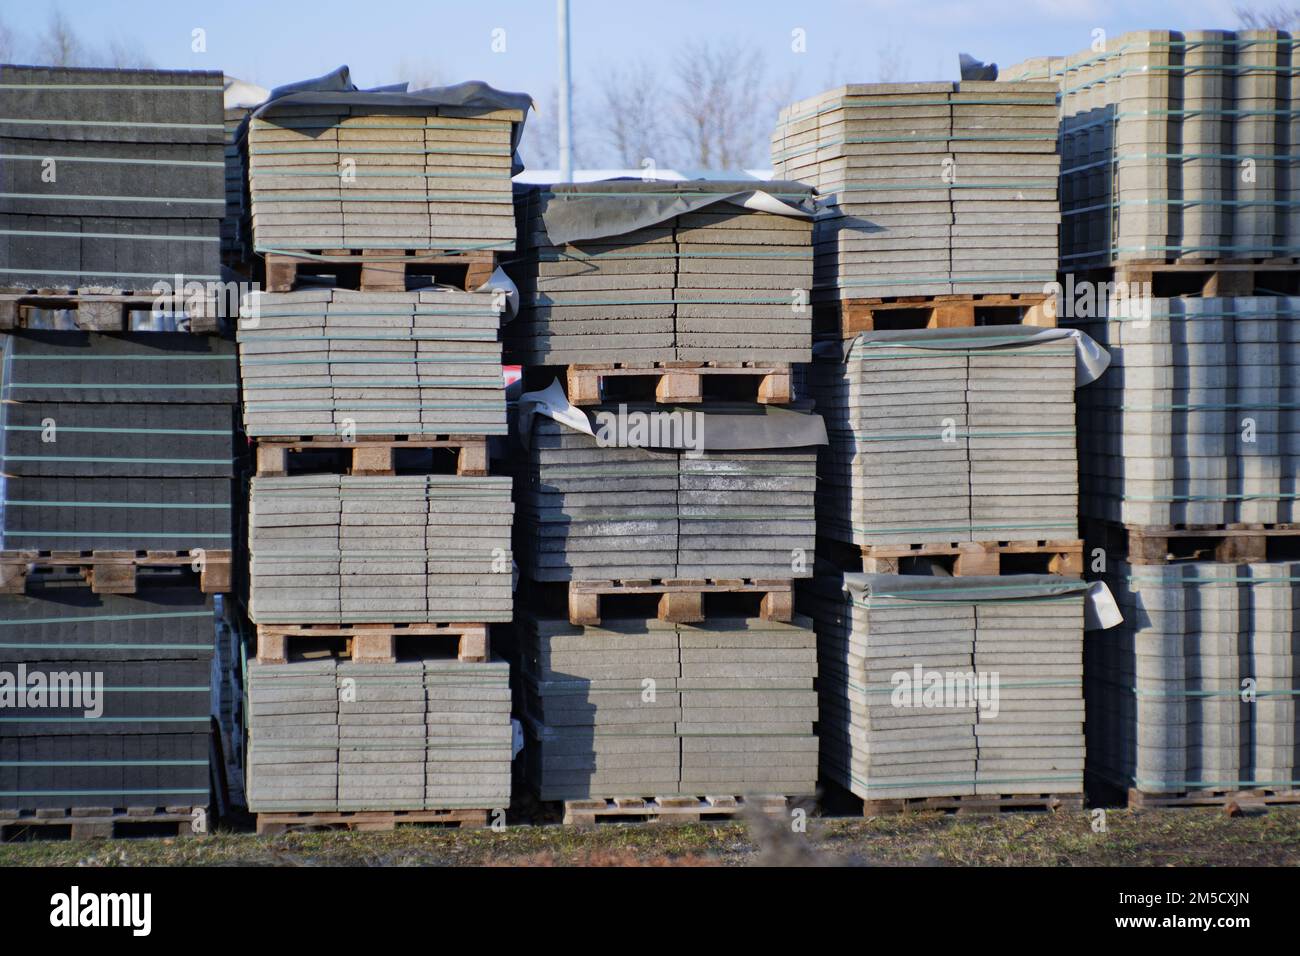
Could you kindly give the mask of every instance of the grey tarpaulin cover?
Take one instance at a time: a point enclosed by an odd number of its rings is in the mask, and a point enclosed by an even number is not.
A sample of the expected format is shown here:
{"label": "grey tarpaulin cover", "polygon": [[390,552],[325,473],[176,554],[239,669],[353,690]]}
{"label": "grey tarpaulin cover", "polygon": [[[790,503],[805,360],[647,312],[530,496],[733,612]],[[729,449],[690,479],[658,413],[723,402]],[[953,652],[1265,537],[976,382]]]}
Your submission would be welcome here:
{"label": "grey tarpaulin cover", "polygon": [[[946,350],[1012,348],[1059,339],[1071,339],[1076,351],[1076,386],[1086,385],[1098,379],[1110,365],[1110,354],[1086,334],[1076,329],[1047,328],[1019,325],[999,325],[952,329],[891,330],[861,333],[843,344],[843,361],[848,361],[855,350],[888,347],[930,348]],[[837,347],[833,343],[824,343],[831,348]],[[823,348],[818,354],[827,357]]]}
{"label": "grey tarpaulin cover", "polygon": [[[323,76],[278,87],[272,91],[268,100],[251,115],[273,122],[275,111],[284,106],[305,104],[374,107],[428,107],[451,106],[485,110],[514,109],[522,111],[525,115],[534,102],[528,94],[498,90],[481,81],[470,81],[449,86],[407,92],[405,83],[362,91],[352,83],[349,68],[345,65]],[[513,126],[512,147],[517,150],[524,126],[523,120]],[[516,158],[516,174],[524,167]]]}
{"label": "grey tarpaulin cover", "polygon": [[[627,406],[633,411],[696,414],[702,415],[699,450],[748,450],[809,447],[829,443],[822,416],[803,409],[739,404],[712,407],[719,410],[704,411],[688,406],[647,405]],[[520,441],[528,448],[530,444],[533,418],[539,414],[545,415],[577,431],[596,436],[601,424],[598,415],[606,409],[589,412],[569,404],[561,382],[557,379],[546,389],[521,394],[518,404]]]}
{"label": "grey tarpaulin cover", "polygon": [[558,245],[626,234],[719,203],[729,203],[764,212],[803,218],[812,218],[815,189],[801,183],[786,181],[720,181],[706,180],[656,181],[623,178],[587,183],[571,183],[548,185],[515,185],[517,195],[531,191],[542,191],[541,217],[549,242]]}
{"label": "grey tarpaulin cover", "polygon": [[1059,575],[1033,574],[993,576],[943,577],[912,575],[845,573],[843,586],[854,602],[869,606],[873,599],[967,603],[984,603],[998,601],[1045,600],[1078,593],[1085,597],[1085,630],[1112,628],[1123,619],[1105,582],[1091,582]]}

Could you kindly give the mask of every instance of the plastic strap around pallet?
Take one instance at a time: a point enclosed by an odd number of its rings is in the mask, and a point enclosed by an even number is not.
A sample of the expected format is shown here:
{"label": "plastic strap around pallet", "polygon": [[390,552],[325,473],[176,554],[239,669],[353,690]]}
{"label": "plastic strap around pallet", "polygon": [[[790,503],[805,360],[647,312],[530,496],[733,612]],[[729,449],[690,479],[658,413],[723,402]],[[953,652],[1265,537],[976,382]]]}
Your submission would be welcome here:
{"label": "plastic strap around pallet", "polygon": [[[999,690],[1044,687],[1082,687],[1082,681],[1078,679],[1045,679],[1041,680],[1033,680],[1011,681],[999,680],[997,684]],[[897,688],[890,682],[880,682],[874,685],[865,684],[849,679],[844,681],[845,686],[856,692],[867,694],[892,694]],[[638,686],[630,690],[640,690]]]}
{"label": "plastic strap around pallet", "polygon": [[[0,267],[0,273],[9,274],[32,275],[90,276],[101,277],[151,279],[156,280],[172,280],[176,274],[121,272],[90,270],[73,270],[61,269],[57,270],[44,267],[38,268],[6,268]],[[192,274],[190,278],[201,281],[220,281],[222,276],[215,274]]]}
{"label": "plastic strap around pallet", "polygon": [[1300,779],[1271,781],[1215,780],[1204,781],[1198,780],[1172,780],[1150,779],[1134,777],[1134,786],[1148,796],[1159,798],[1162,794],[1158,792],[1149,793],[1146,791],[1168,791],[1173,795],[1195,790],[1237,790],[1290,788],[1300,785]]}
{"label": "plastic strap around pallet", "polygon": [[0,117],[0,124],[73,126],[154,129],[214,130],[224,132],[224,124],[198,124],[109,121],[37,119]]}
{"label": "plastic strap around pallet", "polygon": [[221,361],[232,362],[238,360],[235,354],[188,355],[182,354],[148,355],[97,354],[83,355],[69,355],[57,353],[37,353],[33,354],[15,354],[11,356],[11,361],[46,361],[69,362],[104,361],[117,363],[147,361]]}
{"label": "plastic strap around pallet", "polygon": [[[137,509],[144,508],[164,510],[229,510],[232,506],[227,503],[209,503],[153,502],[137,501],[133,502],[93,501],[69,501],[5,499],[5,506],[48,508],[93,508],[117,509],[124,508]],[[43,460],[58,461],[108,461],[133,463],[138,462],[155,462],[159,460],[143,459],[54,458]],[[172,463],[210,463],[203,460],[163,460]],[[229,461],[217,461],[211,463],[226,464]],[[6,460],[16,460],[9,456]]]}
{"label": "plastic strap around pallet", "polygon": [[114,724],[157,723],[195,723],[202,722],[205,727],[210,723],[211,715],[206,713],[200,716],[116,716],[112,717],[104,716],[41,716],[23,717],[7,716],[0,712],[0,724],[10,723],[23,724],[38,724],[49,723],[76,724],[92,722],[96,725]]}
{"label": "plastic strap around pallet", "polygon": [[[360,257],[356,256],[331,256],[303,251],[256,245],[254,251],[262,254],[283,255],[295,258],[337,264],[363,265],[367,262],[402,262],[418,260],[425,257],[420,255],[412,256],[401,255]],[[514,240],[503,240],[495,242],[470,244],[443,243],[437,246],[414,243],[345,243],[331,247],[366,250],[375,249],[405,249],[410,248],[437,251],[451,249],[458,252],[498,249],[507,249],[514,246]]]}
{"label": "plastic strap around pallet", "polygon": [[76,390],[76,389],[141,389],[158,392],[180,390],[193,390],[238,389],[236,384],[199,385],[195,384],[156,384],[116,383],[66,383],[20,382],[11,381],[6,385],[9,390],[43,388]]}
{"label": "plastic strap around pallet", "polygon": [[897,535],[922,532],[973,533],[980,531],[992,531],[1048,528],[1077,529],[1077,524],[1070,522],[988,525],[975,526],[946,523],[935,525],[895,526],[882,526],[875,524],[852,526],[854,531],[868,536]]}
{"label": "plastic strap around pallet", "polygon": [[[401,356],[374,358],[341,358],[331,355],[325,359],[310,358],[286,360],[282,359],[258,359],[246,358],[241,363],[241,367],[327,364],[332,367],[346,365],[387,364],[481,364],[499,367],[499,362],[492,356],[458,355],[447,358],[435,357],[409,357]],[[499,388],[503,388],[501,376],[495,375],[489,378],[479,378],[479,382],[488,382]],[[39,430],[38,426],[29,426],[33,430]],[[228,434],[225,432],[213,432],[217,434]],[[245,387],[250,384],[246,380]]]}
{"label": "plastic strap around pallet", "polygon": [[[1300,577],[1293,576],[1247,577],[1218,577],[1212,578],[1204,577],[1182,578],[1145,577],[1141,575],[1133,574],[1125,576],[1125,580],[1130,583],[1158,585],[1165,588],[1197,586],[1208,584],[1250,585],[1274,583],[1293,583],[1300,582]],[[1169,565],[1175,569],[1179,565]],[[1239,565],[1238,567],[1247,567],[1247,565]]]}
{"label": "plastic strap around pallet", "polygon": [[[1275,255],[1284,256],[1300,256],[1300,246],[1284,246],[1255,244],[1238,246],[1204,245],[1188,246],[1180,245],[1116,246],[1060,256],[1062,260],[1097,258],[1109,257],[1123,265],[1119,258],[1120,254],[1173,255],[1178,256],[1204,252],[1240,254],[1257,258],[1264,249]],[[1213,268],[1213,264],[1208,264],[1207,268]]]}
{"label": "plastic strap around pallet", "polygon": [[0,193],[0,198],[79,201],[102,201],[159,203],[200,204],[225,206],[225,197],[218,199],[204,198],[103,195],[79,195],[16,193]]}
{"label": "plastic strap around pallet", "polygon": [[[469,379],[406,379],[390,378],[338,381],[329,372],[319,381],[269,382],[261,384],[245,381],[242,386],[246,393],[261,390],[281,390],[331,388],[342,389],[359,387],[392,388],[420,388],[437,389],[458,387],[491,389],[501,391],[504,400],[504,389],[500,375],[485,378]],[[440,403],[440,407],[471,408],[480,406],[472,404],[457,405]],[[399,364],[390,360],[388,364]]]}
{"label": "plastic strap around pallet", "polygon": [[196,167],[213,168],[224,168],[226,164],[222,161],[150,159],[107,157],[87,157],[32,154],[0,154],[0,160],[27,160],[43,162],[51,160],[57,163],[85,163]]}
{"label": "plastic strap around pallet", "polygon": [[[219,533],[190,533],[142,532],[138,530],[126,532],[38,531],[29,530],[19,531],[11,531],[5,530],[4,538],[134,538],[138,537],[159,538],[171,538],[187,540],[200,539],[229,540],[232,535]],[[142,503],[139,507],[154,507],[150,504]]]}
{"label": "plastic strap around pallet", "polygon": [[542,300],[548,293],[543,293],[529,298],[521,307],[526,308],[558,308],[626,305],[779,305],[788,306],[792,305],[792,296],[782,296],[746,299],[742,298],[715,297],[705,298],[681,298],[676,296],[666,299],[596,299],[568,300],[557,302]]}
{"label": "plastic strap around pallet", "polygon": [[221,241],[219,237],[162,235],[158,234],[132,234],[23,230],[0,229],[0,235],[34,236],[89,239],[129,239],[129,240],[210,242],[217,243]]}
{"label": "plastic strap around pallet", "polygon": [[[230,436],[230,429],[180,429],[89,427],[57,426],[57,432],[76,434],[90,433],[95,434],[148,434]],[[40,425],[18,425],[6,424],[3,431],[32,432],[45,432],[46,428]]]}
{"label": "plastic strap around pallet", "polygon": [[[687,252],[667,246],[663,252],[619,253],[594,253],[590,254],[557,250],[537,254],[536,258],[538,262],[584,261],[614,261],[644,259],[711,259],[715,258],[736,259],[811,259],[811,253],[807,250],[787,252]],[[516,261],[522,261],[529,257],[525,256]]]}

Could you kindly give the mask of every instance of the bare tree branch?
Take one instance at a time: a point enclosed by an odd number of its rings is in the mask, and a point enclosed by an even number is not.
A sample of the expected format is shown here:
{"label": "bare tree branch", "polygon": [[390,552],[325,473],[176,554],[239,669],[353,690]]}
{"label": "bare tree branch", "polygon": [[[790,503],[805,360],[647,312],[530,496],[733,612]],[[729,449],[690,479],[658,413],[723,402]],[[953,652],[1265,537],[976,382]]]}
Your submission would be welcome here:
{"label": "bare tree branch", "polygon": [[7,25],[0,21],[0,62],[14,62],[16,59],[17,42],[15,34]]}
{"label": "bare tree branch", "polygon": [[107,60],[109,66],[119,69],[150,69],[156,66],[155,62],[144,50],[136,39],[127,40],[116,37],[109,41]]}
{"label": "bare tree branch", "polygon": [[[548,105],[534,112],[526,124],[522,149],[526,164],[535,168],[554,169],[559,167],[558,152],[559,124],[558,90],[553,87]],[[571,89],[571,108],[574,122],[573,135],[571,143],[573,168],[577,169],[586,165],[585,136],[579,121],[582,114],[578,107],[578,89],[576,85]]]}
{"label": "bare tree branch", "polygon": [[658,72],[644,60],[623,68],[611,69],[603,85],[603,107],[600,133],[615,154],[616,164],[628,169],[639,168],[644,160],[652,160],[658,165],[671,165],[673,148],[666,138],[663,107],[665,95],[658,78]]}
{"label": "bare tree branch", "polygon": [[88,54],[87,48],[61,10],[55,9],[51,14],[44,33],[38,38],[37,49],[37,61],[42,65],[61,67],[92,66],[94,58]]}
{"label": "bare tree branch", "polygon": [[1244,29],[1271,29],[1285,31],[1292,31],[1300,28],[1300,7],[1289,7],[1282,5],[1267,10],[1257,11],[1243,5],[1239,5],[1233,9]]}
{"label": "bare tree branch", "polygon": [[687,162],[698,167],[716,169],[736,169],[755,159],[760,142],[766,148],[766,128],[760,133],[760,126],[771,126],[771,118],[760,106],[765,77],[763,61],[757,51],[746,51],[735,45],[715,46],[705,40],[688,43],[675,59],[676,86],[671,99],[675,108],[672,123],[685,148]]}

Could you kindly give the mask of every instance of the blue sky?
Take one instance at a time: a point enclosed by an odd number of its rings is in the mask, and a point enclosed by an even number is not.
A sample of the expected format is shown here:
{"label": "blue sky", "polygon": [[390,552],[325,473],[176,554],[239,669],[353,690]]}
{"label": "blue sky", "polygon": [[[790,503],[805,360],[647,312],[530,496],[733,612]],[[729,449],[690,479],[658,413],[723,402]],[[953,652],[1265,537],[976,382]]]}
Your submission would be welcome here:
{"label": "blue sky", "polygon": [[[1098,26],[1112,36],[1133,29],[1231,28],[1238,25],[1233,6],[1274,7],[1272,2],[1238,4],[1231,0],[866,0],[730,0],[723,2],[672,0],[571,0],[574,77],[579,92],[595,88],[611,68],[635,59],[666,62],[691,33],[720,37],[761,52],[770,74],[802,97],[837,83],[876,81],[884,59],[894,62],[899,80],[955,79],[959,50],[1006,66],[1032,56],[1073,52],[1088,47]],[[216,69],[270,87],[349,64],[359,86],[415,77],[447,83],[480,78],[498,87],[531,93],[540,107],[549,108],[555,83],[556,53],[553,0],[316,0],[307,3],[290,0],[42,0],[36,3],[6,3],[0,21],[17,36],[20,61],[26,40],[43,28],[52,9],[61,9],[89,47],[107,48],[113,42],[132,44],[159,67]],[[191,30],[206,29],[207,53],[191,53]],[[792,52],[791,35],[796,28],[806,31],[806,53]],[[492,52],[493,30],[504,29],[505,52]]]}

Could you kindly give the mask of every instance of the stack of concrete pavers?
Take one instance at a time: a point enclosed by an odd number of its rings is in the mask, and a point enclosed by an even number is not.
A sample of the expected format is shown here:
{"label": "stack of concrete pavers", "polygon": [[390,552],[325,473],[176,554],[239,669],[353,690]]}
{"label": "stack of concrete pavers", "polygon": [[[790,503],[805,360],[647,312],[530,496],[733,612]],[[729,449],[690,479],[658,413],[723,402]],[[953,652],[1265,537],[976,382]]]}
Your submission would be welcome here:
{"label": "stack of concrete pavers", "polygon": [[247,133],[253,234],[259,251],[331,249],[402,250],[513,250],[515,233],[511,191],[512,153],[525,110],[442,102],[418,103],[418,95],[398,97],[404,105],[387,105],[390,97],[380,93],[350,92],[350,104],[318,102],[305,93],[276,96],[253,114]]}
{"label": "stack of concrete pavers", "polygon": [[1173,32],[1133,31],[1073,55],[1032,59],[1002,72],[1008,80],[1054,81],[1060,88],[1060,150],[1062,166],[1062,264],[1067,270],[1127,260],[1290,258],[1300,253],[1300,201],[1289,191],[1290,147],[1298,114],[1297,92],[1289,77],[1294,69],[1296,40],[1275,30]]}
{"label": "stack of concrete pavers", "polygon": [[1035,292],[1054,279],[1057,252],[1056,127],[1053,83],[963,83],[850,84],[783,108],[771,140],[775,175],[812,184],[825,199],[815,228],[816,260],[814,302],[831,302],[860,297]]}
{"label": "stack of concrete pavers", "polygon": [[2,65],[0,69],[0,146],[6,160],[0,166],[0,285],[19,289],[105,291],[150,290],[159,282],[220,280],[221,223],[225,202],[223,145],[222,78],[219,72],[94,69]]}
{"label": "stack of concrete pavers", "polygon": [[1210,525],[1296,521],[1294,480],[1300,448],[1300,423],[1292,398],[1300,385],[1295,358],[1300,339],[1295,331],[1300,299],[1281,297],[1187,298],[1146,300],[1141,314],[1115,314],[1099,319],[1079,319],[1074,322],[1110,350],[1115,365],[1101,381],[1080,393],[1080,452],[1084,516],[1133,526]]}
{"label": "stack of concrete pavers", "polygon": [[1074,794],[1082,792],[1084,758],[1082,672],[1085,582],[1056,576],[947,577],[852,574],[818,576],[800,595],[815,622],[819,643],[820,736],[823,775],[867,800],[1019,794]]}
{"label": "stack of concrete pavers", "polygon": [[252,562],[250,615],[255,623],[373,622],[423,622],[508,621],[511,615],[510,536],[513,509],[508,478],[429,475],[389,476],[304,475],[254,478],[251,487],[249,542]]}
{"label": "stack of concrete pavers", "polygon": [[1086,660],[1090,769],[1112,783],[1154,794],[1249,788],[1295,789],[1296,783],[1295,741],[1296,737],[1294,623],[1297,568],[1291,561],[1233,565],[1207,561],[1142,567],[1117,561],[1107,577],[1124,614],[1124,625],[1088,644]]}
{"label": "stack of concrete pavers", "polygon": [[501,304],[495,295],[437,288],[401,293],[364,292],[322,287],[284,293],[260,293],[253,297],[254,318],[241,322],[238,330],[246,432],[253,436],[324,434],[504,434],[506,429],[499,331]]}
{"label": "stack of concrete pavers", "polygon": [[17,330],[0,338],[5,367],[0,414],[5,436],[0,456],[5,471],[2,548],[26,550],[222,550],[231,549],[237,368],[231,342],[177,331],[112,335],[78,332]]}
{"label": "stack of concrete pavers", "polygon": [[811,311],[807,306],[812,274],[810,188],[798,184],[749,182],[652,182],[618,181],[519,188],[520,253],[506,268],[521,292],[519,316],[506,329],[507,356],[529,365],[613,363],[639,367],[668,362],[807,362],[811,346]]}
{"label": "stack of concrete pavers", "polygon": [[503,808],[509,804],[512,737],[507,665],[502,662],[471,663],[436,659],[379,664],[331,660],[250,665],[250,809],[256,812],[328,810],[350,811]]}
{"label": "stack of concrete pavers", "polygon": [[[134,594],[95,594],[79,579],[50,577],[24,594],[0,594],[0,674],[5,675],[5,704],[0,707],[0,811],[90,810],[208,806],[211,687],[215,630],[213,599],[192,586],[141,585]],[[16,689],[27,692],[25,699],[15,699]]]}
{"label": "stack of concrete pavers", "polygon": [[814,363],[810,390],[827,422],[832,444],[821,453],[818,533],[854,545],[1076,538],[1078,505],[1074,418],[1077,344],[1069,333],[1015,326],[968,329],[862,333],[852,343],[843,362],[836,356]]}
{"label": "stack of concrete pavers", "polygon": [[815,638],[807,619],[788,624],[740,618],[716,618],[695,626],[652,620],[609,620],[598,626],[574,626],[565,621],[528,614],[519,621],[524,708],[529,729],[529,773],[542,800],[631,796],[774,793],[789,795],[812,793],[816,783],[817,743],[812,729],[817,716]]}
{"label": "stack of concrete pavers", "polygon": [[[703,411],[646,406],[622,407],[630,415],[676,415],[705,446],[693,449],[680,447],[681,433],[655,448],[639,447],[634,436],[593,428],[592,434],[542,415],[534,417],[527,468],[517,494],[520,505],[521,550],[529,575],[540,581],[586,580],[612,577],[691,578],[771,578],[811,574],[809,560],[795,573],[792,555],[811,556],[815,533],[814,501],[817,441],[822,440],[819,420],[803,410],[713,404]],[[709,435],[722,436],[742,420],[773,429],[751,447],[709,449]],[[592,412],[595,423],[619,410],[600,407]],[[790,422],[791,437],[780,437],[781,422]]]}

